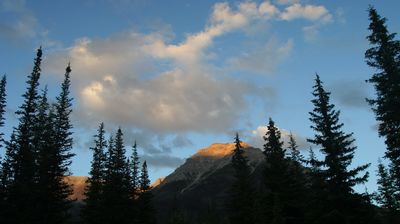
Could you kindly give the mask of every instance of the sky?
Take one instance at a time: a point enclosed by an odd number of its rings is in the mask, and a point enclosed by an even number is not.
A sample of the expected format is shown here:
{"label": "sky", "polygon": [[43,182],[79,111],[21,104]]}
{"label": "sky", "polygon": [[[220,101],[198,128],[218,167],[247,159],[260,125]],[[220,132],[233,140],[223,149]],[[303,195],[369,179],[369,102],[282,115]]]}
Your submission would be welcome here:
{"label": "sky", "polygon": [[42,66],[41,88],[48,86],[50,95],[54,97],[58,94],[66,65],[70,62],[72,70],[71,77],[72,81],[74,140],[74,157],[71,169],[74,175],[87,175],[90,165],[93,137],[100,122],[104,122],[108,133],[114,133],[118,126],[122,128],[128,154],[133,141],[137,141],[141,157],[148,162],[152,180],[169,174],[197,150],[216,142],[223,143],[232,142],[236,131],[244,141],[261,148],[268,118],[272,117],[285,139],[290,132],[294,134],[305,156],[310,145],[305,140],[313,135],[308,113],[312,110],[311,95],[315,74],[319,74],[331,96],[332,101],[341,112],[340,118],[346,132],[353,132],[357,147],[353,166],[370,163],[370,182],[356,188],[360,192],[366,188],[371,192],[376,190],[376,168],[378,158],[384,156],[385,146],[382,138],[378,137],[374,114],[364,99],[375,95],[371,85],[365,82],[374,71],[365,64],[364,55],[369,46],[366,37],[368,33],[368,6],[373,5],[381,15],[387,18],[388,30],[399,33],[400,25],[397,12],[400,7],[400,2],[392,0],[325,1],[309,0],[250,0],[246,1],[176,0],[171,1],[139,0],[73,0],[69,1],[21,0],[0,0],[0,73],[7,74],[7,118],[4,132],[8,134],[17,123],[15,112],[22,101],[26,78],[32,68],[36,49],[41,45],[45,54]]}

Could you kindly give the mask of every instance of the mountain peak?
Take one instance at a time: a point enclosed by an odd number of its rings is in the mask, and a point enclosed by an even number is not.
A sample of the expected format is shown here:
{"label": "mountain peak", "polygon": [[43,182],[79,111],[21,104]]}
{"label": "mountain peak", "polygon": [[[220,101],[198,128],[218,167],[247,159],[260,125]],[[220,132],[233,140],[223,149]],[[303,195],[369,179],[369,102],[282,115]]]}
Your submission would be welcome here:
{"label": "mountain peak", "polygon": [[[221,158],[226,156],[232,153],[232,152],[235,148],[235,144],[233,143],[215,143],[206,148],[201,149],[190,158],[205,157]],[[244,148],[248,148],[251,146],[250,145],[244,142],[242,142],[241,145]]]}

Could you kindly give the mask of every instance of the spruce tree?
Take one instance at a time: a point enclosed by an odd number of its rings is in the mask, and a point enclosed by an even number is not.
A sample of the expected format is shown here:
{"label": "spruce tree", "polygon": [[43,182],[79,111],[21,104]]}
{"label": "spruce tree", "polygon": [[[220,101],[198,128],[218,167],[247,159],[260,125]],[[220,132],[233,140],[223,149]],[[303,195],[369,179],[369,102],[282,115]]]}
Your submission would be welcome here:
{"label": "spruce tree", "polygon": [[9,188],[9,196],[7,202],[11,212],[10,215],[12,218],[11,223],[34,223],[38,213],[37,208],[34,206],[37,200],[36,192],[35,171],[37,170],[35,158],[35,150],[32,141],[34,137],[35,124],[39,98],[38,90],[41,68],[40,69],[42,58],[42,50],[40,47],[37,52],[32,73],[28,76],[26,92],[22,95],[25,100],[16,113],[18,117],[19,123],[16,129],[15,134],[16,157],[13,181]]}
{"label": "spruce tree", "polygon": [[306,187],[307,183],[305,174],[305,170],[302,164],[303,158],[299,151],[297,143],[291,132],[289,138],[288,147],[287,151],[289,151],[288,163],[288,174],[289,182],[287,188],[289,189],[287,190],[288,198],[287,209],[293,211],[288,213],[288,217],[286,219],[286,223],[293,223],[300,224],[305,222],[305,212],[307,207],[306,202],[308,194]]}
{"label": "spruce tree", "polygon": [[[53,164],[54,168],[54,183],[55,189],[54,193],[56,196],[55,203],[59,210],[59,215],[66,217],[66,213],[71,204],[68,198],[72,193],[72,187],[65,181],[65,177],[71,175],[69,167],[72,163],[71,159],[75,154],[71,152],[73,143],[72,132],[73,127],[71,123],[70,116],[72,112],[72,99],[70,96],[70,87],[71,83],[70,78],[71,68],[69,63],[65,70],[64,79],[61,85],[61,92],[56,98],[55,110],[54,114],[55,144],[55,159]],[[65,217],[63,221],[65,221]]]}
{"label": "spruce tree", "polygon": [[47,87],[44,88],[43,93],[40,97],[37,110],[38,110],[34,128],[34,136],[32,142],[34,146],[34,152],[37,168],[35,176],[36,176],[36,186],[37,191],[36,193],[39,200],[35,203],[38,209],[38,213],[36,219],[40,222],[58,222],[62,223],[58,214],[63,211],[57,211],[55,192],[53,164],[55,159],[55,140],[52,113],[47,97]]}
{"label": "spruce tree", "polygon": [[5,223],[13,223],[12,218],[12,210],[10,206],[11,202],[9,200],[11,187],[14,182],[15,173],[17,156],[17,147],[15,131],[11,135],[10,140],[5,142],[5,147],[6,151],[4,160],[2,161],[1,172],[1,180],[2,192],[0,204],[1,208],[0,212],[0,216]]}
{"label": "spruce tree", "polygon": [[155,214],[155,210],[152,203],[153,194],[152,194],[150,186],[150,182],[148,174],[147,165],[146,161],[144,161],[142,167],[139,181],[140,191],[138,202],[138,208],[139,212],[138,217],[138,223],[143,224],[154,224],[156,223]]}
{"label": "spruce tree", "polygon": [[382,163],[379,159],[378,166],[378,191],[376,196],[375,199],[384,210],[383,211],[385,214],[387,224],[388,223],[394,223],[394,222],[398,217],[398,211],[397,209],[399,205],[397,203],[395,196],[395,187],[393,186],[393,182],[390,177],[390,175],[387,169]]}
{"label": "spruce tree", "polygon": [[133,147],[132,145],[132,153],[130,162],[131,172],[131,180],[132,188],[133,192],[132,193],[133,199],[136,199],[138,195],[139,191],[139,182],[140,166],[139,168],[140,163],[138,154],[137,149],[137,145],[135,140]]}
{"label": "spruce tree", "polygon": [[286,151],[283,147],[283,143],[281,140],[281,134],[274,122],[270,117],[267,128],[268,130],[264,137],[265,142],[264,149],[265,160],[264,181],[266,186],[269,191],[266,196],[264,201],[265,223],[272,223],[276,224],[280,223],[284,223],[290,211],[287,210],[288,194],[287,185],[288,187],[290,182],[289,180],[288,163],[284,156]]}
{"label": "spruce tree", "polygon": [[64,76],[64,80],[61,86],[61,94],[56,98],[56,102],[51,108],[47,101],[46,89],[37,106],[37,113],[34,128],[34,136],[32,142],[35,153],[37,169],[37,195],[40,199],[37,204],[38,210],[37,218],[39,223],[47,222],[54,223],[66,223],[69,217],[68,209],[71,207],[71,201],[68,197],[72,194],[72,187],[65,181],[65,177],[70,175],[69,167],[71,163],[71,158],[75,155],[70,152],[72,148],[72,126],[70,122],[71,106],[71,98],[69,97],[70,79],[70,65],[68,65]]}
{"label": "spruce tree", "polygon": [[[6,79],[6,75],[3,75],[0,82],[0,127],[1,129],[4,125],[4,122],[5,118],[4,114],[6,110],[6,95],[7,97],[6,90],[6,83],[7,83]],[[4,138],[3,140],[4,133],[2,132],[0,132],[0,148],[2,147],[4,143]]]}
{"label": "spruce tree", "polygon": [[105,136],[104,123],[101,123],[99,127],[95,136],[94,145],[91,149],[93,152],[93,156],[91,164],[91,169],[89,173],[89,177],[87,181],[86,180],[87,185],[85,189],[85,197],[84,202],[85,204],[81,212],[84,223],[91,224],[103,223],[103,213],[106,208],[104,204],[103,197],[103,193],[104,183],[106,172],[105,168],[106,158],[105,150],[107,147],[107,141],[105,140]]}
{"label": "spruce tree", "polygon": [[[368,11],[370,23],[368,28],[371,33],[367,38],[370,43],[371,48],[366,51],[365,55],[366,63],[377,71],[366,82],[373,83],[376,94],[376,99],[367,99],[372,108],[379,123],[379,127],[378,131],[380,136],[385,138],[385,142],[387,149],[384,156],[390,161],[389,166],[389,174],[395,188],[394,194],[396,203],[391,206],[399,206],[400,198],[400,115],[400,41],[396,39],[396,33],[390,33],[387,28],[386,23],[386,18],[382,18],[374,8],[370,7]],[[395,209],[400,210],[400,206]]]}
{"label": "spruce tree", "polygon": [[[1,80],[0,83],[0,127],[1,129],[4,125],[4,120],[5,120],[4,116],[6,104],[6,76],[4,75]],[[3,161],[0,155],[0,206],[0,217],[4,217],[2,211],[5,210],[6,189],[6,186],[4,181],[3,180]],[[0,148],[2,148],[4,143],[4,138],[3,140],[4,133],[0,131]]]}
{"label": "spruce tree", "polygon": [[289,155],[290,161],[294,163],[295,166],[301,166],[301,163],[304,159],[301,154],[298,148],[300,146],[298,146],[295,138],[291,132],[289,135],[288,149],[286,150],[289,151]]}
{"label": "spruce tree", "polygon": [[230,190],[229,204],[228,204],[230,224],[250,224],[254,223],[252,214],[253,210],[253,189],[251,188],[252,184],[250,180],[250,169],[247,158],[245,157],[243,148],[242,148],[238,133],[236,133],[235,140],[235,147],[231,161],[231,163],[234,169],[234,175],[235,179],[233,184]]}
{"label": "spruce tree", "polygon": [[353,191],[353,186],[366,182],[368,177],[368,172],[361,174],[368,168],[369,164],[364,165],[351,169],[350,168],[356,147],[354,145],[354,139],[351,134],[347,134],[342,131],[343,123],[340,123],[339,118],[340,112],[335,110],[334,105],[330,103],[330,93],[324,90],[320,77],[316,75],[315,83],[313,93],[314,99],[311,101],[314,106],[313,111],[309,113],[312,124],[311,128],[315,131],[314,137],[307,141],[320,147],[320,151],[326,157],[323,161],[323,177],[327,184],[327,190],[328,194],[326,199],[326,206],[327,212],[325,216],[325,221],[341,223],[358,223],[361,216],[355,212],[355,206],[359,206],[360,201],[358,195]]}
{"label": "spruce tree", "polygon": [[132,209],[131,215],[133,220],[136,220],[139,212],[138,207],[138,199],[140,191],[139,180],[140,176],[140,159],[137,150],[137,145],[136,141],[135,141],[132,147],[132,153],[129,160],[128,161],[127,171],[130,177],[130,184],[131,184],[130,188],[131,206],[131,211]]}
{"label": "spruce tree", "polygon": [[321,220],[324,215],[325,198],[327,197],[326,184],[323,174],[322,168],[323,162],[317,159],[314,152],[310,146],[308,158],[306,160],[308,171],[307,177],[309,181],[308,188],[308,192],[306,200],[306,206],[307,208],[305,212],[305,223],[315,224],[324,222]]}
{"label": "spruce tree", "polygon": [[108,156],[106,164],[106,173],[104,186],[103,191],[104,198],[104,202],[107,208],[104,212],[104,223],[119,223],[123,224],[132,222],[131,217],[131,206],[130,186],[131,186],[129,181],[130,179],[126,172],[128,164],[126,163],[125,148],[123,140],[123,134],[121,129],[119,128],[116,134],[114,139],[110,137],[110,141],[108,143]]}

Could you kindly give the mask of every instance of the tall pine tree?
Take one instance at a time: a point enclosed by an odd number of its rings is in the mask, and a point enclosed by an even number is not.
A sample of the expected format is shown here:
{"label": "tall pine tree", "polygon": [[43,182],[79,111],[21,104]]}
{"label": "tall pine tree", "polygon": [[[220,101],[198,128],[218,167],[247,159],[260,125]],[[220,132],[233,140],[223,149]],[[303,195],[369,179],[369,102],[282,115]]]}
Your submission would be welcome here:
{"label": "tall pine tree", "polygon": [[322,218],[324,215],[325,210],[324,207],[325,203],[325,199],[327,196],[327,189],[325,180],[323,175],[323,171],[321,169],[323,162],[318,160],[315,155],[314,150],[310,147],[309,151],[309,155],[306,161],[308,167],[308,173],[307,175],[309,182],[306,206],[307,208],[305,212],[305,223],[316,224],[323,223]]}
{"label": "tall pine tree", "polygon": [[37,200],[35,178],[37,168],[35,158],[35,149],[32,143],[34,136],[35,124],[39,99],[38,88],[41,71],[42,49],[38,48],[32,73],[28,76],[26,92],[23,95],[24,101],[16,113],[18,117],[19,123],[18,127],[16,128],[15,137],[16,156],[13,181],[9,188],[9,196],[7,201],[10,212],[10,223],[35,223],[38,211],[36,206],[34,206]]}
{"label": "tall pine tree", "polygon": [[9,200],[11,187],[13,186],[15,174],[17,155],[17,147],[15,131],[11,135],[10,140],[6,141],[5,145],[6,151],[4,160],[2,161],[1,172],[1,180],[2,192],[0,204],[1,207],[0,214],[4,222],[12,223],[12,214],[13,210],[10,204],[11,204]]}
{"label": "tall pine tree", "polygon": [[139,168],[140,163],[138,154],[137,149],[137,145],[135,140],[133,147],[132,145],[132,153],[130,163],[131,171],[131,175],[132,193],[133,199],[136,199],[138,195],[139,191],[139,182],[140,166]]}
{"label": "tall pine tree", "polygon": [[[6,105],[6,76],[4,75],[1,80],[0,83],[0,127],[1,129],[4,125],[4,120],[5,120],[4,116]],[[6,185],[4,181],[3,180],[3,173],[4,169],[3,168],[3,164],[4,164],[2,159],[0,155],[0,211],[0,217],[4,217],[3,213],[3,209],[4,211],[6,206],[5,204],[6,192]],[[4,144],[4,140],[3,138],[4,134],[1,130],[0,133],[0,148],[2,148]]]}
{"label": "tall pine tree", "polygon": [[37,193],[38,201],[35,203],[38,210],[37,218],[38,222],[58,222],[62,223],[62,218],[58,216],[61,211],[57,210],[60,209],[54,204],[57,200],[55,197],[55,190],[53,164],[55,159],[55,139],[52,115],[47,97],[47,87],[44,88],[43,93],[40,97],[38,105],[38,112],[36,117],[33,142],[36,164],[37,168],[36,172],[37,186]]}
{"label": "tall pine tree", "polygon": [[252,184],[250,180],[250,169],[247,158],[245,157],[243,148],[242,148],[238,133],[236,133],[235,140],[235,147],[231,161],[233,167],[235,172],[234,174],[235,180],[230,190],[229,204],[228,204],[230,224],[250,224],[254,223],[253,214],[253,196],[254,192],[252,188]]}
{"label": "tall pine tree", "polygon": [[270,223],[277,224],[284,223],[290,211],[287,211],[288,193],[287,187],[290,182],[289,180],[288,163],[284,156],[286,151],[283,147],[283,143],[281,140],[281,134],[274,122],[270,117],[267,128],[268,130],[264,137],[265,142],[264,149],[265,160],[264,181],[266,186],[269,191],[266,196],[264,203],[265,219],[264,223]]}
{"label": "tall pine tree", "polygon": [[314,99],[311,101],[314,106],[313,111],[309,113],[312,124],[311,128],[315,131],[314,137],[308,141],[320,147],[320,151],[325,157],[323,164],[323,177],[327,184],[326,210],[325,218],[324,222],[349,223],[359,223],[359,219],[361,215],[356,213],[355,208],[360,206],[359,195],[353,191],[353,187],[357,184],[365,183],[368,177],[368,173],[361,174],[368,168],[369,164],[364,165],[351,169],[350,168],[356,147],[354,145],[354,139],[351,134],[347,134],[342,131],[343,123],[340,123],[339,118],[340,112],[334,109],[334,105],[330,103],[330,93],[324,90],[320,77],[316,75],[315,83],[313,93]]}
{"label": "tall pine tree", "polygon": [[146,161],[144,161],[142,166],[139,183],[140,188],[140,192],[138,202],[138,208],[139,212],[138,217],[138,223],[143,224],[154,224],[156,223],[155,214],[155,210],[152,203],[153,194],[152,194],[150,186],[150,182],[148,174],[147,165]]}
{"label": "tall pine tree", "polygon": [[95,136],[94,145],[91,149],[93,152],[93,156],[91,164],[91,169],[89,173],[89,177],[87,181],[87,186],[85,189],[85,204],[81,212],[84,223],[91,224],[103,223],[103,215],[106,208],[103,198],[103,192],[105,176],[106,172],[105,168],[106,158],[105,150],[107,147],[107,141],[105,140],[105,136],[104,123],[101,123],[99,127]]}
{"label": "tall pine tree", "polygon": [[[0,82],[0,127],[1,129],[4,125],[4,122],[5,118],[4,114],[6,110],[6,95],[7,97],[6,90],[6,83],[7,83],[6,79],[6,75],[3,75]],[[4,138],[3,140],[4,133],[2,132],[0,132],[0,148],[2,147],[4,143]]]}
{"label": "tall pine tree", "polygon": [[61,92],[56,98],[54,121],[56,145],[54,168],[54,183],[56,187],[56,191],[54,192],[57,196],[56,200],[60,210],[65,212],[70,205],[68,198],[72,193],[71,186],[65,182],[65,177],[71,174],[69,167],[72,163],[71,159],[75,154],[71,152],[73,143],[72,134],[72,129],[73,127],[70,118],[72,111],[72,99],[70,96],[70,87],[71,83],[70,78],[71,68],[69,62],[66,68],[63,82],[61,85]]}
{"label": "tall pine tree", "polygon": [[305,170],[302,164],[303,158],[299,151],[297,143],[292,133],[290,133],[287,151],[289,151],[288,163],[288,176],[289,180],[287,193],[288,197],[287,209],[293,211],[289,213],[285,223],[292,223],[301,224],[305,222],[306,202],[308,193],[306,188],[307,182],[305,174]]}
{"label": "tall pine tree", "polygon": [[398,211],[397,209],[399,205],[397,203],[395,195],[396,191],[395,192],[395,187],[392,185],[394,184],[387,169],[382,163],[379,159],[378,166],[378,175],[379,177],[377,182],[378,184],[378,193],[375,198],[375,199],[384,210],[383,211],[385,215],[386,223],[395,223],[396,219],[398,219]]}
{"label": "tall pine tree", "polygon": [[125,149],[122,130],[119,127],[113,141],[111,138],[108,144],[108,156],[106,164],[106,173],[103,193],[104,197],[104,202],[107,208],[104,212],[104,223],[119,223],[123,224],[132,222],[131,217],[131,204],[130,177],[128,176],[127,169],[128,164],[126,162]]}
{"label": "tall pine tree", "polygon": [[42,98],[38,107],[38,111],[35,134],[34,143],[38,155],[37,163],[40,173],[39,177],[38,188],[45,199],[41,201],[42,206],[39,211],[44,214],[42,219],[46,222],[59,223],[67,223],[69,216],[68,211],[71,205],[71,201],[69,197],[72,193],[72,187],[65,181],[65,177],[71,175],[69,168],[71,164],[71,158],[75,155],[71,152],[73,142],[71,129],[72,125],[70,119],[71,110],[72,105],[70,96],[70,75],[71,69],[69,63],[65,71],[64,80],[61,86],[61,92],[56,98],[56,102],[50,109],[46,98]]}
{"label": "tall pine tree", "polygon": [[373,84],[376,92],[376,98],[368,100],[376,116],[376,119],[379,123],[379,135],[385,138],[385,142],[387,149],[384,156],[390,161],[389,166],[389,174],[395,188],[394,194],[396,203],[390,207],[397,206],[396,210],[400,210],[400,142],[400,55],[400,41],[395,39],[397,33],[389,33],[386,24],[386,18],[382,18],[373,7],[369,7],[369,17],[370,23],[368,28],[371,33],[367,38],[370,43],[371,48],[366,51],[365,56],[367,64],[376,70],[368,82]]}

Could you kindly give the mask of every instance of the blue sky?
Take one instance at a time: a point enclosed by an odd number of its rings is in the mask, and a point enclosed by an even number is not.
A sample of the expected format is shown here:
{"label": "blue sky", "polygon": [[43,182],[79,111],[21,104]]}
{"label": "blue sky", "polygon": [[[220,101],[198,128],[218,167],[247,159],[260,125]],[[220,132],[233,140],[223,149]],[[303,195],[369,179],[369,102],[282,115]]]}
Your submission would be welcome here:
{"label": "blue sky", "polygon": [[[22,100],[21,95],[25,88],[25,78],[30,72],[35,51],[42,44],[44,51],[42,85],[47,84],[53,97],[57,94],[66,64],[71,61],[74,104],[74,151],[76,155],[71,169],[75,175],[86,175],[89,169],[91,153],[89,149],[98,123],[104,121],[110,134],[119,126],[124,130],[128,152],[133,141],[137,140],[143,158],[149,161],[152,180],[171,172],[189,156],[199,149],[216,142],[232,142],[234,132],[238,131],[244,141],[260,147],[268,117],[272,117],[285,135],[291,131],[304,149],[309,147],[304,139],[312,136],[308,113],[312,108],[310,101],[313,82],[316,72],[320,75],[327,89],[332,92],[332,100],[341,111],[341,119],[347,132],[353,132],[358,147],[353,165],[372,163],[370,170],[371,177],[366,186],[370,191],[376,190],[375,170],[378,157],[382,157],[385,149],[382,139],[377,136],[375,119],[364,98],[373,96],[373,88],[364,82],[374,72],[364,63],[364,53],[368,46],[366,39],[368,23],[367,10],[369,4],[374,5],[381,14],[387,18],[390,32],[398,32],[400,26],[396,10],[400,8],[400,3],[391,0],[369,1],[314,1],[310,0],[230,1],[206,1],[96,0],[48,1],[0,0],[0,71],[8,76],[8,106],[5,132],[9,132],[16,122],[14,112]],[[360,186],[356,189],[363,191],[365,186]]]}

